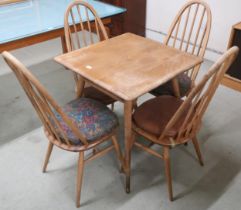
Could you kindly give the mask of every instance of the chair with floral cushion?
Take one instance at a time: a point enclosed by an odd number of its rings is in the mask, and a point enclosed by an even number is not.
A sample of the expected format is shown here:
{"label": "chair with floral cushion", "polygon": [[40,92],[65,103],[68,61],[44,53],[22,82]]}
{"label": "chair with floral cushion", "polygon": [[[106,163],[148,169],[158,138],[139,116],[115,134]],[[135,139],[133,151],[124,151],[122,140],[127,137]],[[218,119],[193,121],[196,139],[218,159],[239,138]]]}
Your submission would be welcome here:
{"label": "chair with floral cushion", "polygon": [[[199,0],[192,0],[183,6],[174,20],[164,41],[164,44],[198,56],[203,58],[205,53],[209,38],[211,27],[212,18],[210,9],[207,3],[203,1]],[[179,87],[180,96],[182,97],[188,94],[188,93],[194,85],[194,83],[201,65],[199,65],[194,68],[188,71],[177,76],[177,79]],[[173,86],[173,81],[170,81],[165,84],[158,87],[151,91],[150,93],[156,96],[165,95],[170,95],[174,96],[175,92]]]}
{"label": "chair with floral cushion", "polygon": [[[101,20],[96,12],[92,6],[86,2],[77,0],[70,4],[67,9],[65,15],[64,27],[65,31],[65,38],[67,50],[69,52],[85,47],[103,40],[107,40],[108,36],[105,28]],[[107,105],[111,104],[113,110],[114,104],[116,100],[107,95],[95,88],[89,85],[87,87],[83,78],[79,74],[74,73],[74,77],[76,84],[76,93],[77,97],[84,95],[85,97],[92,98],[101,102]]]}
{"label": "chair with floral cushion", "polygon": [[[8,52],[3,52],[2,55],[5,60],[15,74],[36,111],[43,125],[45,134],[49,141],[49,144],[43,168],[43,172],[45,172],[54,145],[64,150],[79,153],[78,166],[77,183],[76,206],[80,207],[80,194],[81,190],[84,164],[89,161],[99,157],[105,154],[114,148],[122,165],[122,156],[116,136],[118,125],[118,120],[115,114],[103,104],[93,99],[81,97],[72,101],[61,107],[57,104],[44,87],[30,71],[19,61]],[[93,148],[111,139],[113,144],[108,144],[101,149],[97,150],[88,157],[84,158],[84,152]]]}
{"label": "chair with floral cushion", "polygon": [[171,177],[169,149],[184,144],[189,141],[192,141],[201,165],[203,165],[203,162],[198,142],[196,137],[199,130],[200,130],[202,118],[223,76],[236,57],[239,51],[237,47],[234,47],[229,50],[214,64],[203,78],[191,91],[185,99],[181,99],[174,96],[160,96],[145,102],[137,108],[133,114],[133,130],[134,136],[137,135],[143,136],[147,140],[164,148],[162,154],[139,142],[134,138],[133,143],[134,145],[159,158],[164,160],[166,177],[168,185],[169,194],[169,198],[172,202],[173,198],[172,183]]}

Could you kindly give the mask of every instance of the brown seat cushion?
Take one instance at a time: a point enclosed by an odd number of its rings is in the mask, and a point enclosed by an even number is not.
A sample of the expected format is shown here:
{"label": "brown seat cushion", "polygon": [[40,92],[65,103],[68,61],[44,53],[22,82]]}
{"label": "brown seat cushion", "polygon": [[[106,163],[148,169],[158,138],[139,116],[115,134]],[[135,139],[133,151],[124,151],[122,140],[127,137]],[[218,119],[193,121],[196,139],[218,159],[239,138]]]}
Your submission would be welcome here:
{"label": "brown seat cushion", "polygon": [[[176,98],[172,96],[159,96],[144,103],[136,109],[133,115],[133,120],[136,125],[137,126],[147,132],[158,137],[159,137],[167,124],[176,112],[183,102],[183,100],[181,99]],[[183,121],[184,121],[185,114],[185,112],[183,116],[178,122],[176,126],[169,131],[167,135],[170,136],[175,136]]]}
{"label": "brown seat cushion", "polygon": [[90,98],[101,102],[106,105],[108,105],[114,103],[116,100],[112,98],[104,93],[93,87],[86,87],[84,90],[84,95],[86,98]]}

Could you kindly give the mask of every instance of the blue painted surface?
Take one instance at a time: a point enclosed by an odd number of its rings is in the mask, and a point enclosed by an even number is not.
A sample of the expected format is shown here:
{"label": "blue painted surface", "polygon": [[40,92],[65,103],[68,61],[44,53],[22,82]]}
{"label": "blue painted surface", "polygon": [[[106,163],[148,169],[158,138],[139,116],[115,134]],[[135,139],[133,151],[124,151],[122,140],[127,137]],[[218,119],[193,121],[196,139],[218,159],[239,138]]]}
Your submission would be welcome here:
{"label": "blue painted surface", "polygon": [[[54,29],[63,28],[64,24],[64,14],[67,7],[73,0],[27,0],[29,1],[8,5],[0,6],[0,44],[42,33],[53,30]],[[92,5],[97,12],[100,17],[102,18],[111,16],[125,12],[124,8],[117,7],[97,1],[93,0],[84,0]]]}

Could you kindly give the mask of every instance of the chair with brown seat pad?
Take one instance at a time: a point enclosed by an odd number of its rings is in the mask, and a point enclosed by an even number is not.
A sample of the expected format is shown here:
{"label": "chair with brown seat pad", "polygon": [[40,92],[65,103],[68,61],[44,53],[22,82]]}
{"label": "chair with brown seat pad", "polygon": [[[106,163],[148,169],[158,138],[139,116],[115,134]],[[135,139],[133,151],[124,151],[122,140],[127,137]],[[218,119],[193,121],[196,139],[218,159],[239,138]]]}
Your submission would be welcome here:
{"label": "chair with brown seat pad", "polygon": [[[212,18],[210,9],[207,3],[203,1],[199,0],[191,0],[186,3],[181,9],[175,18],[164,41],[164,44],[201,57],[203,58],[205,53],[209,38],[211,27]],[[179,85],[180,95],[182,97],[187,95],[194,83],[201,65],[199,65],[194,68],[188,71],[177,76],[177,80]],[[173,86],[172,81],[170,81],[165,84],[158,87],[151,91],[150,93],[156,96],[165,95],[170,95],[175,96],[175,92]]]}
{"label": "chair with brown seat pad", "polygon": [[[77,0],[70,4],[67,9],[65,15],[64,25],[65,35],[65,40],[68,53],[69,52],[94,44],[103,40],[107,40],[108,36],[105,28],[101,20],[96,12],[93,7],[89,4],[83,1]],[[83,95],[86,97],[91,98],[98,100],[106,105],[113,105],[116,100],[107,95],[99,90],[91,86],[86,87],[84,79],[76,73],[74,73],[74,78],[76,85],[76,92],[77,98]]]}
{"label": "chair with brown seat pad", "polygon": [[[115,149],[119,161],[123,164],[123,159],[116,136],[118,125],[118,120],[116,115],[105,105],[93,99],[81,97],[72,101],[61,107],[57,104],[44,87],[32,73],[19,61],[8,52],[2,52],[3,57],[16,76],[38,115],[43,125],[45,134],[49,141],[49,144],[43,168],[43,172],[45,172],[54,145],[64,150],[79,153],[77,181],[76,206],[80,207],[80,197],[82,182],[84,164],[109,152],[110,150]],[[97,146],[101,145],[102,148],[88,157],[84,158],[84,152],[97,147]],[[105,146],[101,144],[111,139],[112,143]]]}
{"label": "chair with brown seat pad", "polygon": [[155,144],[161,145],[163,149],[162,155],[152,149],[136,141],[135,138],[133,144],[138,147],[159,158],[163,159],[165,163],[165,171],[168,184],[169,198],[172,202],[173,199],[169,152],[170,148],[184,144],[189,141],[193,142],[200,164],[203,165],[203,162],[196,136],[201,126],[201,120],[223,76],[236,57],[239,51],[237,47],[234,47],[229,50],[214,64],[203,78],[191,91],[185,99],[180,99],[173,96],[160,96],[147,101],[137,108],[133,114],[133,130],[134,136],[139,135],[145,137],[145,139]]}

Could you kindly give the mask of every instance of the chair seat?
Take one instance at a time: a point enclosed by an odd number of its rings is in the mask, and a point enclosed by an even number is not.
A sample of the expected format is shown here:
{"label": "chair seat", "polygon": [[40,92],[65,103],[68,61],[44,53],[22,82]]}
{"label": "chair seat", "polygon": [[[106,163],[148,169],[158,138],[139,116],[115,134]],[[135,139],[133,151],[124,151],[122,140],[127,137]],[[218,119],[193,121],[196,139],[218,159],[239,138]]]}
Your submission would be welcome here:
{"label": "chair seat", "polygon": [[[133,115],[133,120],[136,126],[140,128],[146,132],[157,137],[159,137],[162,133],[166,125],[176,112],[183,102],[183,100],[172,96],[160,96],[147,101],[140,106],[136,109]],[[174,137],[177,133],[184,119],[185,115],[185,112],[184,114],[178,122],[167,134],[168,137]]]}
{"label": "chair seat", "polygon": [[[93,99],[83,97],[72,101],[66,104],[62,109],[66,114],[73,122],[89,142],[94,141],[109,134],[111,132],[118,126],[118,120],[116,115],[109,109],[103,104]],[[66,133],[70,141],[74,144],[81,144],[79,140],[72,131],[69,127],[62,119],[60,115],[56,113],[56,117],[59,121],[61,126]]]}
{"label": "chair seat", "polygon": [[[184,74],[181,74],[177,77],[178,79],[180,93],[181,97],[184,97],[188,92],[191,88],[192,84],[192,80],[191,79],[188,75],[183,73]],[[169,81],[168,82],[156,88],[150,92],[152,94],[156,96],[167,95],[175,96],[175,93],[173,89],[172,83],[173,82]]]}
{"label": "chair seat", "polygon": [[99,101],[104,104],[107,105],[114,103],[116,100],[112,98],[104,93],[93,87],[87,87],[85,88],[84,89],[84,96],[87,98],[89,98]]}

